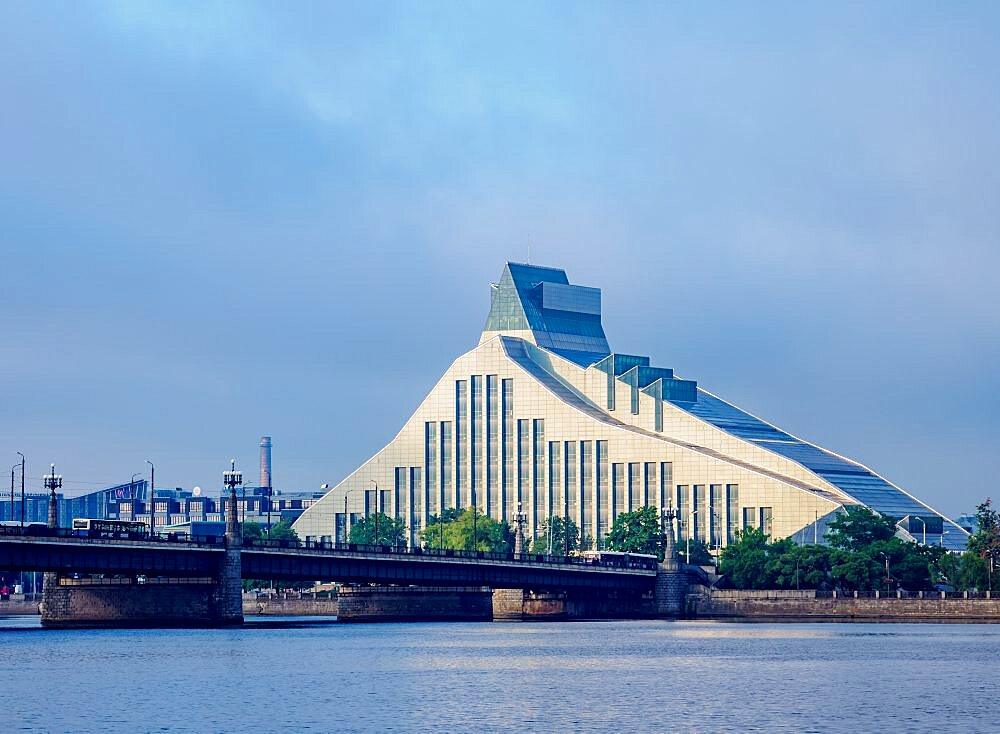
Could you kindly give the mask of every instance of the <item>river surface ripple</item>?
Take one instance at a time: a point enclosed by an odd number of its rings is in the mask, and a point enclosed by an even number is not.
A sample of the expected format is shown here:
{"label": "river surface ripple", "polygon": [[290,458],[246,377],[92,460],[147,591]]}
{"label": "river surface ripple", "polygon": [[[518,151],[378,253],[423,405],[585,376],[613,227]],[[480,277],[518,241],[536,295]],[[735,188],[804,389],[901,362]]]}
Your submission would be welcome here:
{"label": "river surface ripple", "polygon": [[771,732],[1000,731],[1000,625],[864,624],[754,624],[642,621],[543,623],[393,624],[317,624],[315,620],[257,621],[240,630],[47,631],[39,629],[37,617],[0,618],[0,713],[3,731],[62,732],[583,732]]}

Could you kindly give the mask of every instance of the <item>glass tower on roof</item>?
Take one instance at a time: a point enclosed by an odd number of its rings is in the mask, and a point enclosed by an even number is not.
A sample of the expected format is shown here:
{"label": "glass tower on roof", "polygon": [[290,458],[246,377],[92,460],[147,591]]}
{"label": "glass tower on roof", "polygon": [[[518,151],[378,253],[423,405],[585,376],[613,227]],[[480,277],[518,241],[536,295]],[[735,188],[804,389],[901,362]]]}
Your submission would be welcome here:
{"label": "glass tower on roof", "polygon": [[773,537],[792,537],[801,542],[822,542],[827,523],[847,506],[863,505],[896,520],[900,537],[936,544],[955,550],[964,549],[968,533],[941,514],[864,465],[799,438],[739,408],[646,356],[612,352],[601,323],[601,290],[571,283],[564,269],[508,262],[491,290],[490,308],[478,345],[453,361],[394,439],[306,511],[294,525],[300,537],[346,542],[352,522],[379,510],[404,521],[412,544],[419,544],[419,532],[440,509],[474,506],[499,521],[512,521],[519,504],[526,514],[528,539],[536,537],[549,517],[572,519],[586,539],[600,547],[617,514],[648,506],[677,509],[676,537],[702,540],[717,551],[733,540],[737,531],[757,526]]}

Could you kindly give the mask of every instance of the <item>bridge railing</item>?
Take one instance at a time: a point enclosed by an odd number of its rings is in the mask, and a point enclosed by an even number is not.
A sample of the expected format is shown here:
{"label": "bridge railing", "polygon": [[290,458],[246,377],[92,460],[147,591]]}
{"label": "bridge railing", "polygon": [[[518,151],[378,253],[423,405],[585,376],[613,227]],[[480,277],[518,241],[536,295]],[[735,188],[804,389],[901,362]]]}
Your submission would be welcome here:
{"label": "bridge railing", "polygon": [[[550,565],[598,566],[635,570],[655,570],[658,564],[653,559],[624,556],[620,558],[603,558],[600,562],[587,557],[537,554],[426,548],[409,548],[405,546],[348,544],[317,540],[306,540],[254,538],[243,538],[243,548],[278,549],[303,549],[342,553],[373,554],[398,556],[497,561]],[[87,531],[62,528],[51,529],[41,525],[22,526],[0,526],[0,536],[64,538],[101,543],[118,543],[123,541],[169,543],[199,546],[225,546],[225,538],[221,536],[194,536],[177,533],[160,533],[112,532],[96,535]]]}
{"label": "bridge railing", "polygon": [[594,560],[578,556],[570,556],[538,554],[463,550],[428,548],[409,548],[405,546],[333,543],[329,541],[311,540],[291,540],[245,539],[243,544],[245,548],[300,548],[343,553],[374,554],[465,559],[473,560],[502,561],[554,565],[576,565],[580,566],[599,565],[607,567],[648,570],[655,570],[657,565],[656,561],[643,558],[630,558],[613,561],[605,559],[599,564]]}
{"label": "bridge railing", "polygon": [[156,533],[124,531],[108,531],[99,533],[68,528],[51,528],[38,524],[28,524],[23,527],[17,526],[0,526],[0,536],[11,536],[35,538],[53,538],[84,539],[95,542],[114,543],[122,541],[137,541],[187,544],[194,545],[224,545],[225,541],[222,536],[195,536],[179,533]]}

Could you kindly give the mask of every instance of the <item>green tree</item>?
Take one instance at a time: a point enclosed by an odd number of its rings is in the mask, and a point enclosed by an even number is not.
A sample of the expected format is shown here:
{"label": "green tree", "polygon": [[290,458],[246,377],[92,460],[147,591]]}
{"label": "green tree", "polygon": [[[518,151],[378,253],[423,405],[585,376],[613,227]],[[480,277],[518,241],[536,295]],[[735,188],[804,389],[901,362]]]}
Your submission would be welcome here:
{"label": "green tree", "polygon": [[[676,544],[676,548],[680,562],[685,563],[689,563],[700,566],[713,565],[715,561],[707,545],[704,541],[695,539],[680,541]],[[690,551],[690,560],[688,557],[688,551]]]}
{"label": "green tree", "polygon": [[773,588],[773,582],[768,569],[769,562],[772,558],[769,539],[761,529],[750,527],[736,533],[735,542],[728,545],[722,550],[718,571],[727,577],[736,589],[764,589]]}
{"label": "green tree", "polygon": [[281,520],[272,524],[268,532],[265,525],[265,537],[271,540],[276,540],[299,541],[297,533],[292,527],[291,521],[287,520]]}
{"label": "green tree", "polygon": [[892,518],[880,515],[863,506],[850,507],[830,523],[825,538],[831,546],[844,550],[859,551],[877,541],[887,540],[895,536],[896,532],[895,522]]}
{"label": "green tree", "polygon": [[988,560],[975,552],[967,551],[961,555],[958,570],[956,587],[960,590],[983,590],[989,588],[990,581]]}
{"label": "green tree", "polygon": [[[428,548],[442,548],[457,550],[476,550],[488,552],[509,552],[513,545],[512,532],[507,524],[495,521],[478,510],[470,507],[463,510],[453,519],[443,522],[431,522],[420,534],[422,544]],[[472,540],[475,532],[475,544]]]}
{"label": "green tree", "polygon": [[260,540],[265,537],[264,527],[262,524],[254,522],[243,522],[241,526],[242,539],[251,541]]}
{"label": "green tree", "polygon": [[662,561],[664,539],[661,530],[658,510],[654,507],[647,506],[634,511],[620,514],[616,517],[606,540],[606,546],[608,550],[624,552],[654,554]]}
{"label": "green tree", "polygon": [[884,576],[884,567],[867,554],[863,553],[840,550],[835,550],[831,558],[831,577],[838,588],[845,590],[872,590],[880,587]]}
{"label": "green tree", "polygon": [[768,549],[769,560],[764,575],[772,581],[774,588],[785,589],[815,589],[828,587],[831,582],[832,557],[835,551],[827,546],[817,545],[796,546],[786,539],[770,545]]}
{"label": "green tree", "polygon": [[575,551],[581,550],[581,539],[579,527],[572,518],[565,518],[558,516],[549,516],[540,526],[540,533],[531,546],[531,552],[537,554],[549,554],[549,543],[551,534],[551,554],[559,556],[566,555]]}
{"label": "green tree", "polygon": [[982,568],[985,575],[985,581],[977,577],[978,582],[975,588],[982,589],[990,589],[997,588],[1000,581],[1000,529],[1000,514],[992,508],[992,500],[988,498],[977,507],[977,532],[970,537],[967,544],[968,551],[978,556],[984,561],[982,565],[969,563],[969,568]]}
{"label": "green tree", "polygon": [[350,543],[361,545],[406,546],[406,526],[401,519],[390,517],[384,513],[378,512],[362,518],[352,524],[349,539]]}

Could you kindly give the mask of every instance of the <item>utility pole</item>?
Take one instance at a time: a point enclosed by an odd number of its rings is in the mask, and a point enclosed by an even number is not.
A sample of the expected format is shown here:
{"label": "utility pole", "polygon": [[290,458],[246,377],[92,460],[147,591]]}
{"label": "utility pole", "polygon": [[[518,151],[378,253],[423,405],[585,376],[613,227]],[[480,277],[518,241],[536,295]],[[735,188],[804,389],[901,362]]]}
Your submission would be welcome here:
{"label": "utility pole", "polygon": [[14,486],[15,478],[15,470],[18,465],[14,465],[11,469],[11,478],[10,501],[10,519],[13,523],[15,516],[15,501],[14,497],[15,485]]}

